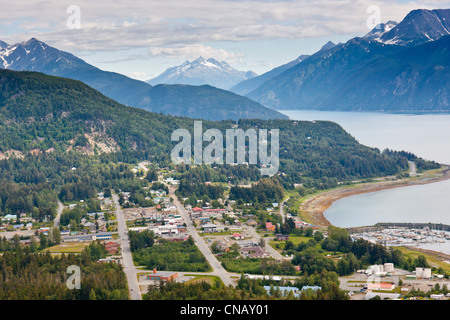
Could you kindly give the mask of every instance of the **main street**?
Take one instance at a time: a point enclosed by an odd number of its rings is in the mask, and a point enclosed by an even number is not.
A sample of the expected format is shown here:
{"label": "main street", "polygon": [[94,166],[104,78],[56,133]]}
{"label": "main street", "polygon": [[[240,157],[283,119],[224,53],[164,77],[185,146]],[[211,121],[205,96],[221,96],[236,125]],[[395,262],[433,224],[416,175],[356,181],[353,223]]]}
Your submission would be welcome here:
{"label": "main street", "polygon": [[179,201],[177,196],[175,195],[174,188],[169,187],[169,194],[173,201],[178,211],[185,222],[187,231],[192,237],[195,243],[199,249],[205,257],[213,269],[213,272],[208,273],[220,277],[222,281],[226,286],[233,285],[231,278],[232,274],[228,273],[214,255],[204,241],[199,235],[196,229],[189,218],[183,205]]}
{"label": "main street", "polygon": [[119,236],[121,240],[122,256],[122,264],[127,280],[129,291],[129,295],[131,300],[142,300],[139,286],[136,274],[137,272],[132,257],[126,223],[123,215],[123,211],[119,203],[117,194],[113,194],[112,197],[115,204],[116,210],[116,216],[118,224],[118,230]]}

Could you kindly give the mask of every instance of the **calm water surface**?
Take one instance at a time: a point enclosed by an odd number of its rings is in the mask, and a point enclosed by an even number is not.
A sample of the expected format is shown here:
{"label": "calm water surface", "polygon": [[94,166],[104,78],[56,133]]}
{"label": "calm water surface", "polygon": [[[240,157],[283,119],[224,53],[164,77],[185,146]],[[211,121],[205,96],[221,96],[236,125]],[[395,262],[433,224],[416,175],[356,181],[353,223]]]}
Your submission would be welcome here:
{"label": "calm water surface", "polygon": [[[293,120],[329,120],[339,124],[362,144],[382,150],[386,148],[409,151],[421,157],[450,165],[450,115],[446,114],[438,115],[415,115],[371,113],[306,111],[282,111]],[[406,222],[437,223],[450,224],[450,180],[436,183],[399,188],[352,196],[338,200],[325,212],[325,216],[333,225],[341,227],[348,227],[374,225],[378,222]],[[450,243],[443,245],[429,245],[427,248],[450,253]]]}

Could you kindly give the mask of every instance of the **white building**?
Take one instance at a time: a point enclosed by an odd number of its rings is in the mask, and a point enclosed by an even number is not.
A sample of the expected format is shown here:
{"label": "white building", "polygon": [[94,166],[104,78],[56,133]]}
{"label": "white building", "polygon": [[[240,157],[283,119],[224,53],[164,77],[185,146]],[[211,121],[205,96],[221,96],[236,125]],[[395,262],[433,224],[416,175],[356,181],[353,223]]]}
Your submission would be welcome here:
{"label": "white building", "polygon": [[178,229],[177,225],[164,225],[160,226],[157,226],[149,227],[148,230],[153,231],[155,235],[161,236],[164,235],[169,235],[178,234]]}
{"label": "white building", "polygon": [[431,277],[431,269],[429,268],[416,268],[416,275],[417,279],[430,279]]}
{"label": "white building", "polygon": [[392,263],[385,263],[384,266],[384,271],[387,272],[394,272],[394,264]]}

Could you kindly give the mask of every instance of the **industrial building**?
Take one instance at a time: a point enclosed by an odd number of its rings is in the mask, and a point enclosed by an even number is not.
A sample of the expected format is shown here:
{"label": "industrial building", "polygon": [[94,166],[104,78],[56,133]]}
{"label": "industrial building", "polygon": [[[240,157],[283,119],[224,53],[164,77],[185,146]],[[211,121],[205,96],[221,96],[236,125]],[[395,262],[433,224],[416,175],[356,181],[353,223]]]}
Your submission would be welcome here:
{"label": "industrial building", "polygon": [[153,269],[153,273],[147,275],[147,280],[160,281],[166,282],[168,281],[172,281],[178,278],[178,273],[176,272],[159,272],[155,269]]}

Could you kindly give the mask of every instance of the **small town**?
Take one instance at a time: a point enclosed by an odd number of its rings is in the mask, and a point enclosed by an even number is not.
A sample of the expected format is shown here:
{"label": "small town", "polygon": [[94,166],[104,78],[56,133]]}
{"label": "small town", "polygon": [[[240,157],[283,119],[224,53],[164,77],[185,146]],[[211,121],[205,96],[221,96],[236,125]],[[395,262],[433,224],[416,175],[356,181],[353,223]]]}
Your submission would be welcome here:
{"label": "small town", "polygon": [[[294,264],[295,246],[312,246],[328,236],[328,230],[301,220],[295,210],[289,208],[290,203],[288,198],[281,202],[273,202],[262,210],[264,215],[253,209],[251,203],[239,203],[226,197],[214,200],[206,199],[192,201],[189,197],[178,197],[175,193],[181,181],[173,178],[174,172],[164,168],[157,171],[157,179],[141,190],[146,196],[142,199],[144,206],[136,205],[134,191],[120,190],[117,195],[109,190],[98,193],[95,203],[82,201],[60,203],[56,220],[38,222],[23,212],[20,216],[9,214],[2,218],[0,230],[1,239],[17,242],[22,246],[48,247],[44,250],[56,255],[80,252],[94,242],[102,244],[106,254],[97,260],[102,263],[113,263],[123,266],[127,279],[130,297],[139,300],[149,292],[149,288],[170,282],[187,284],[202,281],[218,281],[227,286],[236,287],[243,278],[267,283],[263,286],[269,296],[275,294],[300,299],[302,292],[314,292],[322,288],[318,285],[303,285],[299,288],[294,284],[301,282],[301,265]],[[448,274],[442,269],[417,267],[410,271],[396,268],[391,261],[380,265],[372,265],[362,270],[354,270],[348,275],[339,277],[340,288],[350,300],[389,299],[423,299],[423,294],[415,296],[414,292],[438,292],[427,295],[427,299],[441,300],[450,298],[450,293],[440,293],[449,286]],[[449,240],[447,232],[428,229],[388,228],[381,230],[350,234],[353,241],[364,239],[372,243],[390,246],[421,243],[428,239],[438,242]],[[137,241],[147,241],[150,236],[154,248],[191,242],[200,251],[200,258],[189,258],[194,263],[191,267],[179,262],[180,269],[165,268],[158,260],[148,260],[142,255],[144,249],[134,250]],[[150,162],[143,162],[131,169],[137,177],[149,172]],[[344,256],[329,248],[325,259],[339,261]],[[286,232],[287,221],[293,228]],[[246,264],[254,265],[253,272]],[[97,211],[88,211],[93,205]],[[176,249],[175,255],[182,254]]]}

